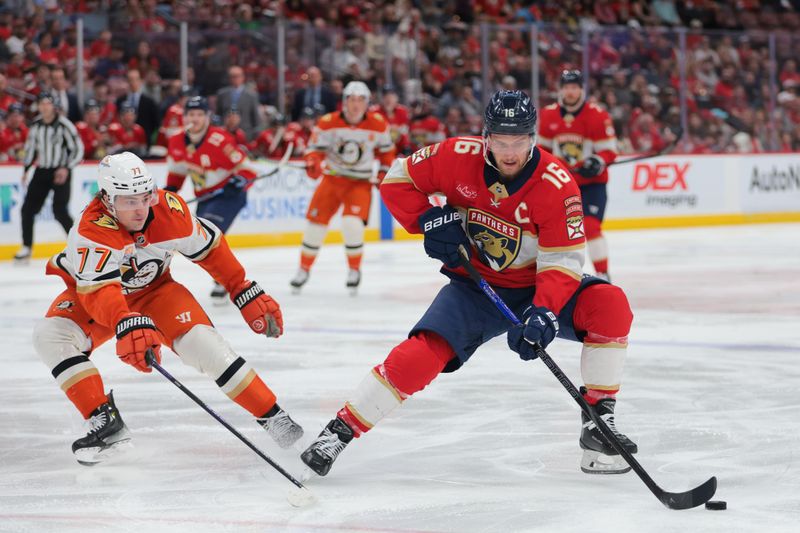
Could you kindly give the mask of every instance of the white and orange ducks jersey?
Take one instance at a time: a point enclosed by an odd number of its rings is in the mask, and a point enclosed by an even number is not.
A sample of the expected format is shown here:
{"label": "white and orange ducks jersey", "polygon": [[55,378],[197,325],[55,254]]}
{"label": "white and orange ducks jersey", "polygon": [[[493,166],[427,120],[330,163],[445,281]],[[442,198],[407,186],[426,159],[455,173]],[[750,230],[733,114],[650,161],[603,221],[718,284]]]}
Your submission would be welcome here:
{"label": "white and orange ducks jersey", "polygon": [[373,177],[375,160],[380,163],[379,174],[385,173],[394,159],[395,151],[388,122],[379,114],[374,112],[367,112],[360,123],[353,125],[347,123],[342,112],[333,112],[320,117],[310,139],[306,157],[316,154],[324,155],[324,174],[347,177],[353,179],[368,180]]}
{"label": "white and orange ducks jersey", "polygon": [[199,264],[224,286],[234,288],[244,280],[244,269],[232,254],[220,230],[213,223],[193,215],[180,195],[160,190],[158,203],[152,207],[150,215],[142,231],[132,233],[121,227],[98,198],[91,201],[69,233],[66,248],[51,259],[47,266],[47,273],[60,276],[71,287],[75,287],[81,303],[100,324],[113,325],[128,309],[123,296],[156,287],[163,281],[170,279],[169,271],[173,254],[178,253]]}

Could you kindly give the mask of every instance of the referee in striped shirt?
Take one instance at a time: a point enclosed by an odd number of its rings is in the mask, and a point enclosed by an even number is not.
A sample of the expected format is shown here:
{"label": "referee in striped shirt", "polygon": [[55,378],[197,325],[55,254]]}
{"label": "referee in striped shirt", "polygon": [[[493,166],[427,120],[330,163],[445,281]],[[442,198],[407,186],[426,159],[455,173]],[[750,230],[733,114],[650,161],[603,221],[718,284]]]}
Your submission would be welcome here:
{"label": "referee in striped shirt", "polygon": [[38,96],[37,103],[40,116],[31,124],[25,146],[24,169],[22,183],[24,188],[28,171],[32,165],[37,165],[30,182],[21,208],[22,234],[23,246],[15,256],[15,260],[24,261],[30,257],[33,243],[33,230],[35,217],[40,211],[51,189],[53,190],[53,214],[67,234],[74,223],[68,209],[71,187],[71,170],[82,161],[84,154],[83,143],[73,123],[59,114],[52,95],[43,91]]}

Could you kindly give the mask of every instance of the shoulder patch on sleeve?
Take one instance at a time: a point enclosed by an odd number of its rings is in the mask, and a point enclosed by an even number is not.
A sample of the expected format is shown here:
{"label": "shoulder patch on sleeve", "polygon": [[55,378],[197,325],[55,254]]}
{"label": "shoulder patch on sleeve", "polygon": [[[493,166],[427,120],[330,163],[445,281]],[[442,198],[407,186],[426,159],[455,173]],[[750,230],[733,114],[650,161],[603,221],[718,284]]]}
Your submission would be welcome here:
{"label": "shoulder patch on sleeve", "polygon": [[177,211],[184,215],[185,215],[185,211],[183,205],[181,201],[177,196],[170,192],[166,192],[165,197],[166,203],[171,211]]}
{"label": "shoulder patch on sleeve", "polygon": [[424,160],[434,156],[437,154],[441,143],[435,143],[435,144],[426,146],[418,150],[411,155],[411,164],[414,165],[423,161]]}
{"label": "shoulder patch on sleeve", "polygon": [[119,227],[116,221],[110,216],[106,214],[102,214],[97,218],[93,220],[92,219],[92,223],[103,228],[114,230],[119,230]]}

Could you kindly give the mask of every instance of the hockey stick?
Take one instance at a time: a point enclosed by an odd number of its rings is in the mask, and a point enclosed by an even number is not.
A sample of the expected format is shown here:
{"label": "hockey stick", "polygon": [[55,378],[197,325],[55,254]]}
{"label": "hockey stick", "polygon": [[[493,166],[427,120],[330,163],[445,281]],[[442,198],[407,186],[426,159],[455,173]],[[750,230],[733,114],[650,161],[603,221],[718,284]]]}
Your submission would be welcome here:
{"label": "hockey stick", "polygon": [[301,483],[257,447],[249,440],[209,407],[198,397],[188,389],[178,380],[174,377],[156,361],[154,354],[151,348],[146,351],[146,361],[148,365],[155,369],[202,408],[218,422],[233,434],[260,457],[287,479],[296,486],[298,490],[288,496],[291,504],[299,507],[312,503],[315,499],[314,495]]}
{"label": "hockey stick", "polygon": [[[598,416],[583,397],[580,392],[542,347],[534,345],[537,355],[550,370],[578,404],[582,410],[596,425],[602,434],[611,445],[626,461],[655,496],[668,508],[678,510],[693,508],[702,505],[711,499],[716,491],[717,483],[716,477],[712,477],[701,485],[688,491],[675,493],[665,491],[658,485],[633,456],[621,444],[602,418]],[[461,263],[468,273],[470,277],[508,320],[516,327],[523,327],[523,325],[513,312],[485,280],[470,262],[466,253],[462,246],[461,253]]]}
{"label": "hockey stick", "polygon": [[683,129],[680,126],[675,133],[675,137],[671,143],[657,152],[645,154],[622,160],[616,160],[607,165],[607,167],[653,158],[669,154],[677,145],[683,134]]}
{"label": "hockey stick", "polygon": [[[251,182],[255,182],[272,176],[278,173],[283,168],[288,166],[288,161],[292,154],[294,146],[292,142],[287,146],[287,150],[275,168],[264,174],[256,176]],[[223,187],[197,197],[185,201],[188,205],[197,202],[201,202],[215,197],[223,193],[225,187]]]}

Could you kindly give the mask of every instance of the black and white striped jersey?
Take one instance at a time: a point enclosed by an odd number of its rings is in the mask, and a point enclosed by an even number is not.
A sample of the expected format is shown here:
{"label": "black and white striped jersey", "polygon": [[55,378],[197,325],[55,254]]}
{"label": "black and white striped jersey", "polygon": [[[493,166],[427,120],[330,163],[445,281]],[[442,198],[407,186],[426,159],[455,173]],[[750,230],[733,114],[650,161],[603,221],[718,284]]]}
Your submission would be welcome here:
{"label": "black and white striped jersey", "polygon": [[59,114],[52,123],[47,123],[40,117],[35,120],[29,130],[25,146],[24,166],[26,170],[35,164],[40,168],[47,169],[53,169],[61,167],[74,168],[84,159],[84,147],[79,134],[73,123]]}

